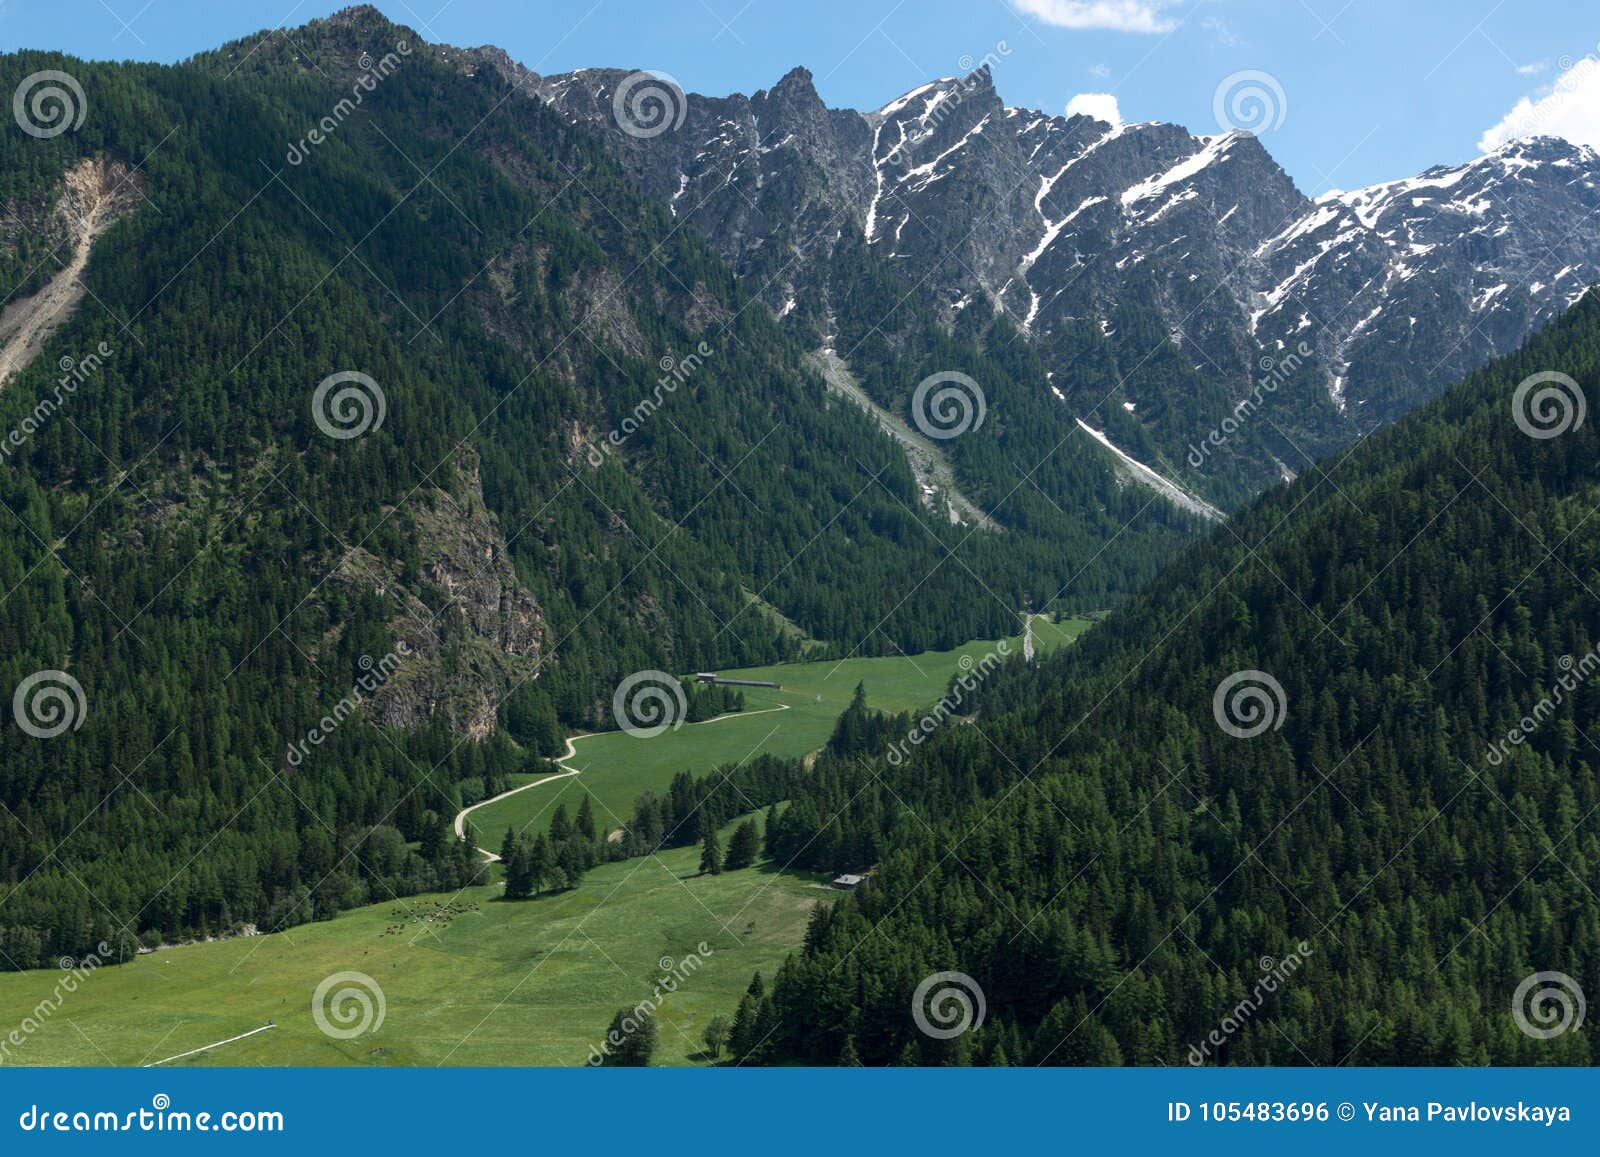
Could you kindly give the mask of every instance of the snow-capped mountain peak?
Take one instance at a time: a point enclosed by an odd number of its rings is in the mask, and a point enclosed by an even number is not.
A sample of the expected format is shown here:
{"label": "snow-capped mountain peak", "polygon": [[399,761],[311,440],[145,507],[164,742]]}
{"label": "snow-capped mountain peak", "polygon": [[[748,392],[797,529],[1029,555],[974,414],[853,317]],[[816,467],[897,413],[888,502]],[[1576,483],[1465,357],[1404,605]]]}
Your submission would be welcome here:
{"label": "snow-capped mountain peak", "polygon": [[[727,256],[786,325],[819,332],[839,246],[858,243],[951,325],[983,301],[1018,328],[1055,375],[1051,383],[1074,405],[1071,367],[1090,342],[1118,366],[1125,420],[1143,427],[1149,449],[1180,473],[1182,449],[1263,388],[1293,379],[1272,404],[1299,409],[1236,439],[1228,467],[1261,485],[1430,396],[1460,374],[1513,347],[1535,326],[1572,304],[1600,274],[1600,155],[1549,136],[1517,140],[1463,164],[1309,199],[1247,131],[1199,135],[1163,122],[1120,124],[1003,105],[988,68],[920,84],[871,112],[827,109],[803,68],[753,96],[689,97],[681,128],[644,139],[619,131],[609,101],[623,74],[601,69],[540,81],[541,97],[564,115],[600,127],[626,169]],[[1272,442],[1257,452],[1241,446],[1250,436]],[[1271,432],[1299,430],[1292,443]],[[1086,398],[1084,417],[1104,399]]]}

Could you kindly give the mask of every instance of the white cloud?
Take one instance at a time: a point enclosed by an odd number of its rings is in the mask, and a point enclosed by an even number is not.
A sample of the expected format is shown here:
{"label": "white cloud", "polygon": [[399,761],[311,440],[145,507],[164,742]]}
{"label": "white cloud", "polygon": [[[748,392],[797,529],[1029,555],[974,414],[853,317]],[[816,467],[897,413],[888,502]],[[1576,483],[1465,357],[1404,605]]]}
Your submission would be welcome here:
{"label": "white cloud", "polygon": [[1066,106],[1065,113],[1068,117],[1083,114],[1108,123],[1115,127],[1119,126],[1122,122],[1118,101],[1114,95],[1105,93],[1081,93],[1070,99]]}
{"label": "white cloud", "polygon": [[1090,75],[1097,79],[1105,79],[1109,78],[1111,74],[1111,70],[1109,66],[1103,63],[1096,63],[1088,69]]}
{"label": "white cloud", "polygon": [[1527,76],[1536,75],[1544,72],[1548,67],[1547,61],[1535,61],[1515,67],[1515,72],[1519,75]]}
{"label": "white cloud", "polygon": [[1166,33],[1176,27],[1176,22],[1165,14],[1178,0],[1012,0],[1019,10],[1037,17],[1046,23],[1070,29],[1083,30],[1095,29],[1148,34]]}
{"label": "white cloud", "polygon": [[1515,138],[1543,135],[1560,136],[1572,142],[1600,148],[1600,60],[1585,58],[1578,61],[1550,86],[1531,97],[1524,97],[1496,124],[1485,131],[1478,141],[1478,148],[1486,153]]}
{"label": "white cloud", "polygon": [[1215,40],[1224,46],[1233,47],[1240,44],[1240,38],[1236,35],[1222,18],[1215,16],[1208,16],[1202,22],[1201,27],[1212,33]]}

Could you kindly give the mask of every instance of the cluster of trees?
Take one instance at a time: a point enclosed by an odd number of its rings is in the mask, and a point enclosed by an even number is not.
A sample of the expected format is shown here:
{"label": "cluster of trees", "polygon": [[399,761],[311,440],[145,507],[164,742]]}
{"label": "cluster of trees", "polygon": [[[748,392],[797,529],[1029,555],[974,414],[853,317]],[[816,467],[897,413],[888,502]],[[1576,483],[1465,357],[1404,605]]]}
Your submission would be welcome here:
{"label": "cluster of trees", "polygon": [[691,723],[703,722],[731,712],[743,711],[745,707],[745,695],[739,688],[713,684],[703,684],[696,682],[684,682],[687,708],[685,721]]}
{"label": "cluster of trees", "polygon": [[725,765],[699,777],[687,771],[675,775],[664,796],[649,790],[638,796],[617,848],[620,855],[631,857],[666,848],[686,847],[702,841],[707,833],[716,831],[736,817],[763,808],[769,809],[768,828],[772,822],[772,806],[790,798],[795,784],[807,774],[799,761],[761,754],[736,765]]}
{"label": "cluster of trees", "polygon": [[[739,824],[730,838],[726,852],[722,848],[719,834],[714,826],[707,824],[702,839],[702,848],[699,869],[702,874],[718,875],[748,867],[755,863],[763,848],[761,832],[756,820],[752,816]],[[777,808],[774,804],[772,813],[776,814]]]}
{"label": "cluster of trees", "polygon": [[[853,855],[876,866],[868,884],[815,915],[803,949],[743,1003],[730,1054],[743,1063],[986,1064],[1489,1064],[1593,1064],[1592,1034],[1574,1030],[1536,1040],[1512,1017],[1511,996],[1532,972],[1563,972],[1588,994],[1600,990],[1600,903],[1586,884],[1600,869],[1600,753],[1587,722],[1600,711],[1594,647],[1600,642],[1600,540],[1583,526],[1600,501],[1600,430],[1588,421],[1547,439],[1527,437],[1510,413],[1516,384],[1545,369],[1600,382],[1600,302],[1593,294],[1526,347],[1350,454],[1245,512],[1073,647],[1032,668],[1014,663],[984,681],[975,726],[945,726],[899,767],[874,754],[866,720],[852,718],[768,834],[781,864],[822,843],[830,864]],[[917,1030],[910,999],[924,977],[950,969],[968,974],[987,1000],[984,1023],[948,1041]],[[1266,671],[1281,687],[1265,730],[1243,739],[1219,727],[1213,693],[1236,671]],[[1298,966],[1262,995],[1263,961],[1293,955]],[[805,832],[805,846],[782,835],[791,823]]]}
{"label": "cluster of trees", "polygon": [[552,816],[549,831],[530,835],[507,828],[499,856],[505,867],[505,898],[509,900],[523,899],[545,891],[558,892],[576,886],[588,870],[608,858],[604,835],[598,830],[594,819],[592,800],[586,793],[574,820],[569,818],[564,804],[559,804]]}

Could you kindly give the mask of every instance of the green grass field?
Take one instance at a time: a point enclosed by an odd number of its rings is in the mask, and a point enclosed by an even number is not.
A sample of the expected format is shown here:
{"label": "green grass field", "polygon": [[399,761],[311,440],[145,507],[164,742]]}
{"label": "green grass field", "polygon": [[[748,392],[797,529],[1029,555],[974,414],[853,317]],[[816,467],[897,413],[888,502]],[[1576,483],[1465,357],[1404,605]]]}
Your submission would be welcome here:
{"label": "green grass field", "polygon": [[[597,823],[612,831],[631,817],[634,800],[645,790],[663,791],[677,772],[688,770],[704,773],[724,763],[739,763],[761,752],[797,758],[823,746],[859,682],[865,684],[871,706],[888,711],[905,711],[931,704],[943,693],[964,655],[977,662],[997,644],[979,640],[952,651],[902,656],[802,663],[719,672],[725,676],[780,682],[782,691],[745,689],[746,711],[645,739],[618,731],[578,737],[568,766],[581,774],[553,781],[474,810],[468,817],[480,846],[497,850],[508,827],[519,831],[547,826],[558,803],[574,814],[586,790],[594,797]],[[1086,620],[1050,621],[1040,618],[1034,628],[1036,649],[1043,654],[1073,639],[1090,625]],[[1020,637],[1009,640],[1013,653],[1021,654]]]}
{"label": "green grass field", "polygon": [[[657,1064],[703,1063],[701,1034],[711,1014],[731,1014],[755,969],[769,974],[800,941],[811,908],[833,895],[812,876],[760,867],[714,877],[697,877],[698,848],[596,867],[569,893],[518,902],[498,900],[499,887],[470,888],[454,900],[469,909],[449,922],[409,919],[451,896],[413,897],[370,906],[282,933],[155,951],[128,964],[97,969],[6,1058],[6,1064],[127,1066],[151,1063],[276,1022],[271,1030],[181,1061],[179,1065],[582,1065],[617,1010],[651,996],[665,962],[687,961],[703,941],[711,950],[660,1007]],[[350,970],[370,975],[383,992],[385,1016],[377,1030],[350,1040],[334,1040],[321,1031],[312,1015],[312,995],[323,978]],[[0,973],[0,1035],[21,1023],[57,984],[59,973]]]}
{"label": "green grass field", "polygon": [[[710,1015],[731,1014],[753,971],[769,974],[801,942],[810,910],[831,896],[821,878],[762,866],[714,877],[696,877],[699,851],[693,847],[597,867],[572,891],[513,904],[500,899],[498,885],[376,904],[281,933],[166,949],[94,971],[44,1016],[35,1011],[56,993],[62,973],[0,973],[0,1036],[21,1025],[25,1043],[10,1043],[3,1064],[139,1065],[155,1062],[274,1023],[275,1027],[174,1063],[186,1065],[570,1065],[583,1063],[616,1011],[650,997],[664,971],[707,945],[710,951],[658,1010],[658,1064],[706,1063],[700,1036]],[[598,817],[615,827],[644,788],[663,788],[680,769],[702,772],[761,750],[799,756],[822,746],[858,682],[865,682],[873,705],[895,711],[925,706],[940,695],[964,654],[979,660],[994,644],[978,642],[952,652],[751,669],[737,675],[782,682],[782,692],[749,692],[746,712],[641,741],[619,731],[578,741],[572,765],[582,772],[485,807],[471,817],[481,845],[496,846],[506,826],[546,822],[556,800],[575,808],[580,783],[596,796]],[[382,1024],[352,1039],[334,1039],[312,1017],[313,994],[324,979],[341,972],[363,972],[383,991]],[[1088,623],[1035,624],[1036,646],[1044,652],[1075,638]],[[447,901],[461,907],[451,918],[429,918]]]}

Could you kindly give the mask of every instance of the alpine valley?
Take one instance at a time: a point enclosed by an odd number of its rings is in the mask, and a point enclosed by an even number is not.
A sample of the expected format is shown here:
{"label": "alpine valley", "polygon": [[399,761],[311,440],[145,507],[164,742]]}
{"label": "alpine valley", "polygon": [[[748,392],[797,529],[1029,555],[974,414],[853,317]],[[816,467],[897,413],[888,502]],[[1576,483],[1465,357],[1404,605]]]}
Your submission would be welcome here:
{"label": "alpine valley", "polygon": [[[1556,973],[1600,995],[1599,821],[1600,431],[1584,415],[1600,374],[1600,154],[1556,137],[1522,137],[1472,161],[1365,188],[1307,196],[1252,133],[1057,115],[1004,104],[1007,51],[869,111],[827,108],[804,67],[751,95],[698,96],[651,72],[604,68],[539,76],[498,48],[436,45],[365,5],[158,66],[27,50],[0,55],[0,90],[18,93],[0,156],[0,684],[14,712],[0,738],[0,1024],[34,1023],[14,1049],[22,1063],[489,1064],[702,1063],[794,1065],[1593,1064],[1592,1033],[1529,1034],[1505,1007],[1523,977]],[[327,1031],[322,986],[352,973],[388,995],[370,1035]],[[29,130],[27,87],[66,75],[84,116],[61,131]],[[920,1002],[931,979],[970,983],[968,1032],[930,1032]],[[38,1002],[63,961],[93,975],[67,1015]]]}

